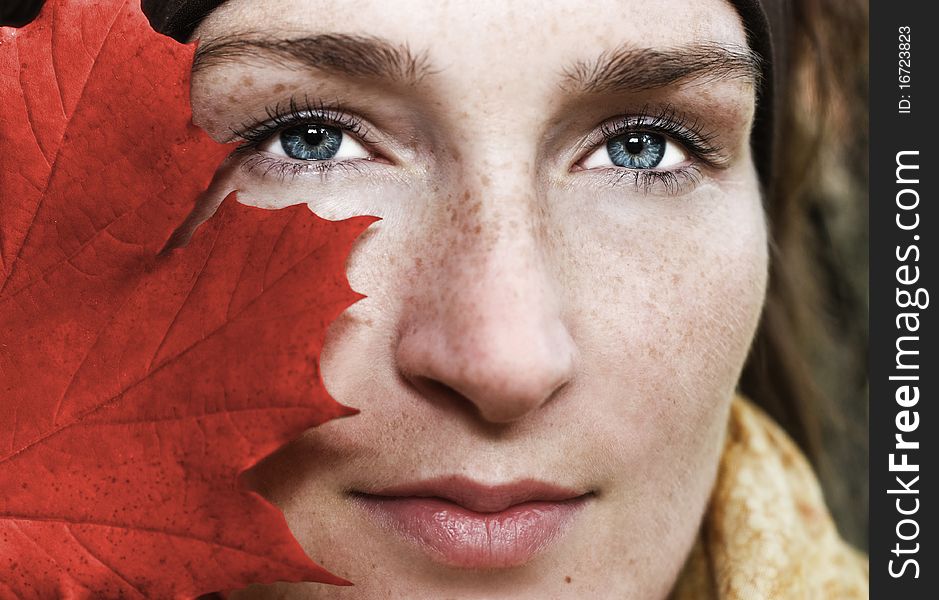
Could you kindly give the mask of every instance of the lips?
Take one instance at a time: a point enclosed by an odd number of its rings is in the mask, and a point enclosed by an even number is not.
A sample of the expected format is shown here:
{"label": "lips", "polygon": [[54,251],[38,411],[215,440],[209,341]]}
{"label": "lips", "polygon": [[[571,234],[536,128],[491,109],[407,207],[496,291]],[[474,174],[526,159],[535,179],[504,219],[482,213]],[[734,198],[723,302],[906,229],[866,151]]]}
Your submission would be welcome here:
{"label": "lips", "polygon": [[525,564],[559,538],[588,500],[591,494],[532,480],[521,481],[506,485],[486,486],[462,477],[447,477],[363,493],[355,493],[354,497],[379,524],[415,544],[437,562],[464,568],[506,568]]}

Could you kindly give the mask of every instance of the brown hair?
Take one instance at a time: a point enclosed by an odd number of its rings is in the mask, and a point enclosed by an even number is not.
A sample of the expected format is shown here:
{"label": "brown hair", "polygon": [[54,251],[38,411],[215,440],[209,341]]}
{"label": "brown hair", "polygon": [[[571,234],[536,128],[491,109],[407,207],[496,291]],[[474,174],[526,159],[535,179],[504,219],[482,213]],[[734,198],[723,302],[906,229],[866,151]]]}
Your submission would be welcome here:
{"label": "brown hair", "polygon": [[[740,380],[740,391],[761,406],[797,440],[820,473],[837,517],[853,494],[827,473],[842,473],[840,466],[848,466],[848,477],[861,478],[860,486],[866,491],[866,421],[861,422],[856,413],[866,417],[867,279],[867,42],[868,5],[865,0],[794,0],[787,41],[786,97],[775,108],[779,125],[773,178],[767,187],[765,204],[771,233],[770,284],[761,324]],[[828,434],[853,432],[855,450],[863,450],[863,462],[855,465],[839,465],[846,457],[833,456]],[[866,538],[866,508],[841,529],[857,544]],[[834,448],[834,454],[850,453],[852,449]]]}

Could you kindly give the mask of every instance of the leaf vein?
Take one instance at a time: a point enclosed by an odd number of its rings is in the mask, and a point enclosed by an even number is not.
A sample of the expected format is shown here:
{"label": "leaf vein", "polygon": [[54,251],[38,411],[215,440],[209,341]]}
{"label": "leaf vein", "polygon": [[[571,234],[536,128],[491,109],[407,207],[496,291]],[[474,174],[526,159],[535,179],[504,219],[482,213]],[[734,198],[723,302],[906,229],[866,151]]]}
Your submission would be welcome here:
{"label": "leaf vein", "polygon": [[[7,287],[14,278],[13,276],[18,269],[19,260],[23,251],[33,234],[36,219],[47,195],[50,184],[57,169],[59,155],[63,145],[60,141],[51,161],[50,171],[47,177],[34,212],[26,233],[12,260],[7,278],[0,287],[0,296],[5,292]],[[88,84],[100,63],[96,60],[82,84],[76,105],[76,112],[84,99]],[[102,50],[106,44],[120,14],[119,10],[108,26]],[[73,122],[70,117],[63,133],[63,140]]]}
{"label": "leaf vein", "polygon": [[71,529],[71,524],[65,524],[64,529],[75,542],[90,556],[96,561],[115,575],[128,586],[139,594],[139,597],[146,600],[147,596],[145,592],[129,580],[114,566],[107,563],[99,556],[85,543],[77,537]]}
{"label": "leaf vein", "polygon": [[74,420],[48,431],[20,449],[6,456],[0,457],[0,465],[14,459],[33,446],[45,441],[80,422],[84,419],[117,403],[128,393],[151,377],[164,369],[168,368],[206,341],[224,329],[252,306],[281,280],[297,269],[300,264],[320,248],[314,248],[283,274],[274,281],[249,303],[244,306],[233,318],[227,320],[203,337],[184,349],[178,354],[168,359],[157,367],[143,374],[142,376],[106,401],[76,416]]}
{"label": "leaf vein", "polygon": [[1,518],[13,524],[22,534],[39,547],[35,541],[19,528],[18,522],[35,523],[47,523],[104,528],[160,536],[165,536],[187,541],[196,542],[212,547],[217,547],[258,558],[270,558],[269,554],[259,553],[218,540],[212,539],[205,539],[188,532],[180,531],[164,530],[143,525],[131,525],[99,521],[71,519],[63,516],[40,516],[0,513]]}

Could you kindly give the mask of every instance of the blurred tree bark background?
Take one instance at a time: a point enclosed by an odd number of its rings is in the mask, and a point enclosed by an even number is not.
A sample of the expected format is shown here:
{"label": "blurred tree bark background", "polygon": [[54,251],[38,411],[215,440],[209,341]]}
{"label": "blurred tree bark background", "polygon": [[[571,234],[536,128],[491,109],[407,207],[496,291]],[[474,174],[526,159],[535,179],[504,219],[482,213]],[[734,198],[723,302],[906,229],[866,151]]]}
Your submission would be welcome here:
{"label": "blurred tree bark background", "polygon": [[868,370],[869,303],[869,221],[868,217],[869,141],[868,0],[795,0],[798,22],[794,43],[799,52],[792,76],[798,93],[789,109],[787,135],[792,136],[796,155],[803,149],[805,159],[785,175],[799,180],[797,209],[804,212],[796,221],[801,225],[789,233],[804,248],[805,262],[792,278],[805,284],[798,292],[804,296],[804,309],[812,312],[804,321],[812,325],[798,334],[801,353],[808,359],[812,379],[822,401],[816,408],[822,450],[814,460],[829,504],[843,536],[861,549],[868,549],[869,445]]}

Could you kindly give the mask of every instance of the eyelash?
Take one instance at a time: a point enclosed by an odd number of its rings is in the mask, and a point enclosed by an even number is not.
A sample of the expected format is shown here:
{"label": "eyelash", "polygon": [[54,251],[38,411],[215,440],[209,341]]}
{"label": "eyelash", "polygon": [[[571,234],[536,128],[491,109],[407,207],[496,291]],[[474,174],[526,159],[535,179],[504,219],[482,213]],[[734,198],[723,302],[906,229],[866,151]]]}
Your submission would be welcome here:
{"label": "eyelash", "polygon": [[582,149],[586,148],[587,153],[582,155],[581,160],[614,138],[633,132],[649,132],[663,135],[679,143],[696,159],[694,163],[669,170],[649,169],[633,169],[619,166],[605,168],[603,176],[609,185],[619,185],[624,182],[631,183],[640,192],[647,193],[653,190],[656,185],[660,185],[668,195],[677,193],[684,187],[697,185],[702,176],[701,163],[714,168],[723,168],[727,161],[721,150],[715,143],[716,134],[704,128],[698,120],[679,112],[671,104],[656,108],[646,105],[635,114],[606,121],[585,138],[581,145]]}
{"label": "eyelash", "polygon": [[[581,148],[592,152],[616,137],[632,132],[650,132],[664,135],[681,144],[697,161],[691,164],[668,170],[609,167],[603,169],[606,183],[614,186],[630,182],[639,192],[648,193],[658,185],[669,195],[676,193],[689,184],[693,187],[701,180],[701,163],[720,169],[727,161],[721,151],[714,143],[715,134],[703,128],[696,118],[689,117],[668,104],[656,110],[647,105],[632,115],[608,120],[598,127],[581,142]],[[353,134],[372,148],[379,145],[366,124],[336,103],[330,106],[304,97],[302,102],[293,97],[285,104],[280,103],[265,108],[267,119],[244,122],[238,130],[232,129],[233,136],[243,141],[233,154],[246,157],[240,167],[249,173],[260,169],[264,177],[274,174],[282,179],[295,177],[307,172],[316,172],[322,180],[330,173],[340,170],[360,172],[364,162],[371,159],[354,159],[293,162],[260,153],[259,148],[273,136],[290,127],[314,121],[331,125]]]}

